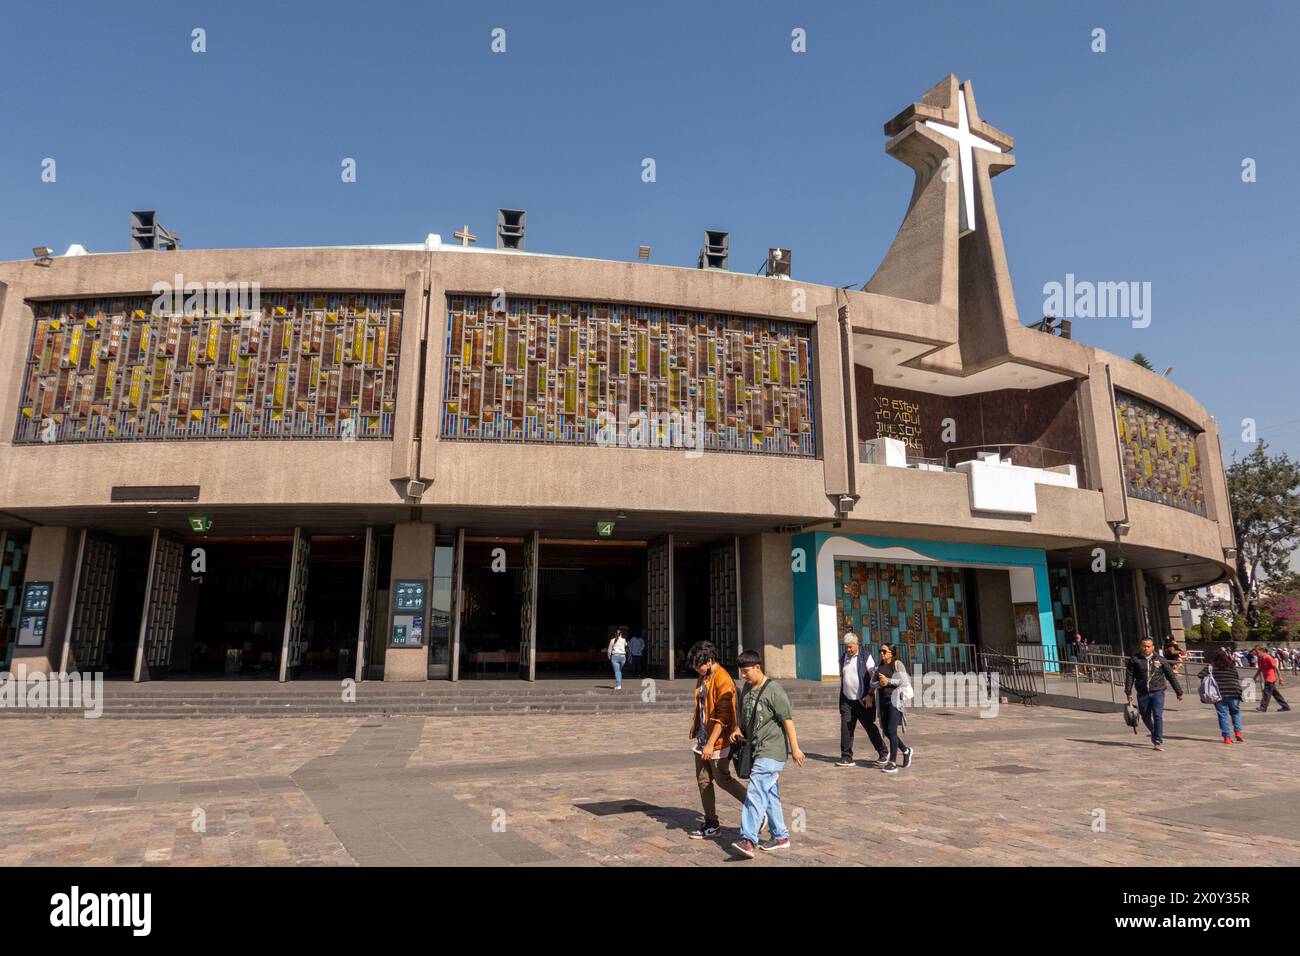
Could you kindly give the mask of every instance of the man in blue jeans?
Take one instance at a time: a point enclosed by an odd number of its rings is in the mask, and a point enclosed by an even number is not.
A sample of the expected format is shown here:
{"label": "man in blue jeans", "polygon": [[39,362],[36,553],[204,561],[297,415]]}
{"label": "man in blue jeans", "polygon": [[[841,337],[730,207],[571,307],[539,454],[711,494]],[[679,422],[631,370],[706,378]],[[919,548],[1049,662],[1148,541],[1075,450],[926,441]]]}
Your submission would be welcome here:
{"label": "man in blue jeans", "polygon": [[1148,638],[1141,641],[1139,652],[1127,661],[1125,688],[1127,702],[1132,705],[1134,689],[1137,689],[1137,704],[1142,721],[1149,731],[1155,750],[1163,751],[1163,711],[1167,685],[1172,686],[1179,702],[1183,697],[1183,691],[1167,658],[1155,656],[1154,641]]}
{"label": "man in blue jeans", "polygon": [[779,777],[788,756],[800,767],[806,757],[799,748],[789,698],[783,688],[764,674],[758,653],[746,650],[736,658],[739,672],[745,683],[739,706],[740,724],[730,737],[732,743],[745,735],[741,728],[747,728],[755,759],[750,774],[748,787],[741,814],[741,839],[732,845],[739,854],[753,859],[763,821],[766,816],[772,840],[760,846],[765,852],[788,848],[790,844],[779,793]]}

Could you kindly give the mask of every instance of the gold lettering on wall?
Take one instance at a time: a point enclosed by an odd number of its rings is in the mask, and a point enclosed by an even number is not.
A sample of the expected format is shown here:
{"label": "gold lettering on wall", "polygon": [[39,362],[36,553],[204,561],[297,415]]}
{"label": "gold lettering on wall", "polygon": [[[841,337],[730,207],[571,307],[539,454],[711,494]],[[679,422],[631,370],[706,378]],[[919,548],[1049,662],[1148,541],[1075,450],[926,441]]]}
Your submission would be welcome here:
{"label": "gold lettering on wall", "polygon": [[878,395],[875,397],[876,409],[876,436],[902,440],[908,447],[923,452],[919,403],[897,398],[890,398]]}

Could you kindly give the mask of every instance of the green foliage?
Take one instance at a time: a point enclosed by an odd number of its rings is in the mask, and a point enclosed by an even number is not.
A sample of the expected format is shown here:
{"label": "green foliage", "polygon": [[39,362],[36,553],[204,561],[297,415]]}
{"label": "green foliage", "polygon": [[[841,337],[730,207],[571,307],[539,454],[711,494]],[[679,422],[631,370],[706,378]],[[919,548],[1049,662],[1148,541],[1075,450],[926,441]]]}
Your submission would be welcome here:
{"label": "green foliage", "polygon": [[1149,370],[1154,371],[1153,367],[1147,358],[1140,352],[1136,352],[1132,359],[1134,363],[1143,368]]}
{"label": "green foliage", "polygon": [[1227,482],[1238,549],[1238,598],[1248,619],[1257,625],[1259,585],[1283,583],[1292,576],[1287,564],[1300,536],[1300,464],[1285,454],[1268,455],[1266,443],[1260,441],[1248,457],[1241,460],[1235,458],[1227,470]]}

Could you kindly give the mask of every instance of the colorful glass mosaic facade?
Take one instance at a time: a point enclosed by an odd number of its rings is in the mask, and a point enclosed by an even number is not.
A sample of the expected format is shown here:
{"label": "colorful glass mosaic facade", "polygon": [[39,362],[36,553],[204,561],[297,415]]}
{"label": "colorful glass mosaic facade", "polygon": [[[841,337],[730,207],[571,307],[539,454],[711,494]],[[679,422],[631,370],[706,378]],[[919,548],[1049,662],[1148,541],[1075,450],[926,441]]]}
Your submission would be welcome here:
{"label": "colorful glass mosaic facade", "polygon": [[1055,629],[1055,637],[1058,648],[1064,649],[1073,638],[1074,630],[1066,626],[1079,624],[1074,619],[1074,608],[1070,568],[1063,566],[1049,566],[1048,577]]}
{"label": "colorful glass mosaic facade", "polygon": [[15,442],[271,438],[391,438],[395,407],[402,311],[401,294],[262,293],[259,312],[195,310],[196,314],[156,313],[151,297],[35,302],[35,327],[21,397]]}
{"label": "colorful glass mosaic facade", "polygon": [[1167,505],[1205,516],[1205,491],[1197,451],[1197,431],[1184,421],[1132,395],[1116,391],[1117,427],[1123,458],[1127,492],[1130,496]]}
{"label": "colorful glass mosaic facade", "polygon": [[449,298],[442,437],[456,439],[600,445],[603,418],[621,421],[643,414],[660,423],[674,416],[703,430],[702,448],[709,450],[807,456],[816,455],[810,327],[797,323],[643,306],[509,298],[505,311],[492,312],[489,296],[453,296]]}
{"label": "colorful glass mosaic facade", "polygon": [[878,563],[838,558],[835,562],[837,622],[839,635],[852,630],[865,644],[896,643],[912,646],[919,644],[954,645],[967,643],[961,569],[930,565]]}

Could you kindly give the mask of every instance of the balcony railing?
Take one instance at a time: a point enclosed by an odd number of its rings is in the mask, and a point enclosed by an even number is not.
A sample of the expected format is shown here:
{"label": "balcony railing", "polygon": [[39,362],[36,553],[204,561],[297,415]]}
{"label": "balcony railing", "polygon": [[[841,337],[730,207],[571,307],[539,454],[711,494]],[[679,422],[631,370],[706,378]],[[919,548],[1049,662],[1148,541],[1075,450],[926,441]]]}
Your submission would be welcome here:
{"label": "balcony railing", "polygon": [[868,464],[878,464],[938,471],[954,471],[957,464],[989,455],[996,455],[1016,466],[1045,469],[1059,468],[1071,464],[1080,467],[1077,456],[1072,453],[1043,446],[1019,443],[987,444],[955,447],[947,450],[943,457],[926,457],[915,454],[912,448],[904,448],[902,457],[885,460],[887,455],[882,443],[870,441],[859,441],[859,461]]}
{"label": "balcony railing", "polygon": [[1076,456],[1072,453],[1039,445],[1010,443],[1003,444],[987,444],[955,447],[947,450],[943,462],[945,466],[952,467],[960,462],[974,460],[986,455],[996,455],[1016,466],[1045,469],[1059,468],[1068,465],[1081,466]]}

